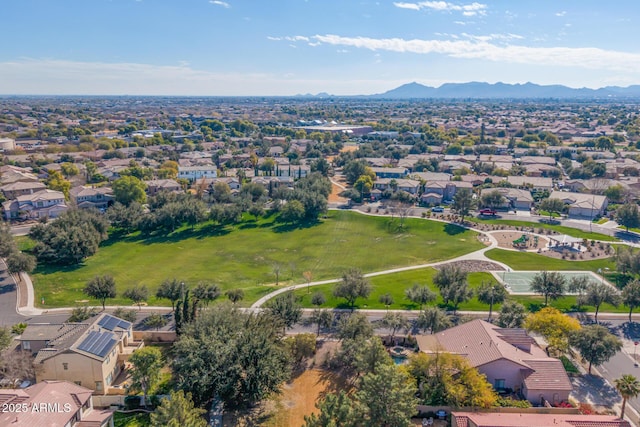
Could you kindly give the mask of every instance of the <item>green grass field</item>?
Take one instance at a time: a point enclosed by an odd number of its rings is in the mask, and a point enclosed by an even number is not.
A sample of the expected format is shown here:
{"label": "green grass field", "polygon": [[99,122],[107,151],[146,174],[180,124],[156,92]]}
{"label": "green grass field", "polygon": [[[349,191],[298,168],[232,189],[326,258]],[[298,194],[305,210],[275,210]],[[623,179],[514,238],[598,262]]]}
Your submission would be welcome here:
{"label": "green grass field", "polygon": [[584,238],[592,240],[596,240],[616,242],[620,240],[615,237],[599,233],[584,231],[570,227],[559,225],[549,224],[537,222],[510,220],[492,219],[470,218],[470,221],[477,223],[481,223],[499,225],[506,225],[518,227],[530,227],[547,229],[555,231],[562,234],[566,234],[578,238]]}
{"label": "green grass field", "polygon": [[[406,299],[404,291],[416,284],[423,286],[427,285],[438,295],[438,290],[431,280],[437,271],[433,268],[424,268],[368,278],[372,285],[372,291],[368,299],[359,298],[356,302],[356,307],[363,309],[382,309],[387,308],[377,300],[380,296],[387,293],[391,294],[395,303],[388,308],[393,309],[418,310],[419,306]],[[296,290],[295,294],[301,298],[301,302],[304,307],[311,308],[315,307],[311,304],[311,296],[315,292],[322,292],[328,300],[321,308],[350,308],[343,299],[335,297],[331,294],[336,284],[329,284],[310,287],[310,294],[306,288]],[[468,280],[470,288],[475,289],[484,281],[495,281],[491,273],[479,272],[468,274]],[[459,306],[459,310],[488,310],[488,305],[482,304],[475,298]],[[442,300],[439,296],[435,304],[444,305]]]}
{"label": "green grass field", "polygon": [[[432,283],[432,279],[435,274],[436,270],[432,268],[424,268],[369,278],[373,288],[370,296],[366,299],[359,298],[356,302],[356,308],[363,309],[382,309],[387,308],[377,300],[382,294],[390,293],[395,303],[388,308],[399,310],[418,310],[419,306],[410,302],[405,297],[404,291],[416,284],[428,286],[438,295],[437,287]],[[331,294],[336,284],[327,284],[301,289],[294,291],[305,308],[316,308],[311,303],[311,296],[316,292],[322,292],[328,300],[321,308],[350,308],[343,299],[335,297]],[[536,295],[510,295],[508,299],[521,303],[530,311],[536,311],[543,307],[544,297]],[[555,300],[550,301],[550,305],[564,312],[576,311],[576,296],[566,296]],[[469,273],[468,280],[471,289],[475,289],[484,281],[496,281],[489,272]],[[479,302],[475,296],[469,301],[460,305],[458,310],[477,311],[489,311],[489,305]],[[623,306],[615,307],[605,303],[601,308],[601,312],[627,313],[628,309]],[[443,308],[447,308],[439,296],[435,303]],[[593,311],[594,307],[582,305],[581,310]],[[501,304],[494,304],[494,311],[499,311]],[[572,270],[568,266],[565,270]]]}
{"label": "green grass field", "polygon": [[[81,265],[69,268],[53,267],[38,267],[32,275],[38,304],[45,298],[44,307],[72,306],[89,298],[81,292],[86,282],[96,275],[109,274],[114,275],[119,295],[125,289],[136,284],[147,285],[152,295],[163,280],[173,278],[193,284],[203,280],[218,284],[222,289],[241,288],[245,290],[244,305],[248,305],[261,296],[272,291],[275,280],[274,265],[280,266],[280,283],[304,283],[303,272],[312,271],[313,281],[339,277],[347,268],[356,267],[367,273],[391,268],[423,264],[455,257],[482,248],[482,244],[476,238],[477,233],[449,224],[418,219],[406,219],[404,230],[398,232],[389,227],[389,218],[367,216],[345,211],[330,211],[326,218],[311,226],[292,229],[274,222],[273,216],[256,222],[247,220],[235,226],[219,227],[207,224],[193,230],[186,228],[167,236],[146,238],[136,235],[114,238],[103,243],[97,254],[88,259]],[[130,301],[120,298],[108,300],[109,305],[129,305]],[[151,298],[147,301],[151,305],[168,305],[168,301]]]}

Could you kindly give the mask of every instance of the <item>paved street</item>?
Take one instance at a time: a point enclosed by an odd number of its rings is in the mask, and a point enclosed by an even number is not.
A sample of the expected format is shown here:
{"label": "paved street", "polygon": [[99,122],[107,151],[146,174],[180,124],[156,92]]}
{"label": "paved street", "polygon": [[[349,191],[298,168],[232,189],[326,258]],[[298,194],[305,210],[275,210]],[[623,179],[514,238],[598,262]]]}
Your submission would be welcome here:
{"label": "paved street", "polygon": [[6,270],[6,266],[4,260],[0,259],[0,325],[12,325],[24,321],[25,318],[16,312],[17,294],[16,283]]}

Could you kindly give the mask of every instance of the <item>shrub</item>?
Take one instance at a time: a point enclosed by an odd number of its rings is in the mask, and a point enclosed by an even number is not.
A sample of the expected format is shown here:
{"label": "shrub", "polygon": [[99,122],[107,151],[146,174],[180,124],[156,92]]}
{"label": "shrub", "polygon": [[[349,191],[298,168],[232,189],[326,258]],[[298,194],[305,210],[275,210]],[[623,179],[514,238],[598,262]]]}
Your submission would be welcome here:
{"label": "shrub", "polygon": [[16,324],[11,327],[11,333],[15,335],[21,335],[27,327],[27,323],[22,322],[17,324]]}
{"label": "shrub", "polygon": [[127,309],[120,307],[118,307],[113,313],[114,316],[132,323],[136,322],[137,314],[136,310],[132,309]]}

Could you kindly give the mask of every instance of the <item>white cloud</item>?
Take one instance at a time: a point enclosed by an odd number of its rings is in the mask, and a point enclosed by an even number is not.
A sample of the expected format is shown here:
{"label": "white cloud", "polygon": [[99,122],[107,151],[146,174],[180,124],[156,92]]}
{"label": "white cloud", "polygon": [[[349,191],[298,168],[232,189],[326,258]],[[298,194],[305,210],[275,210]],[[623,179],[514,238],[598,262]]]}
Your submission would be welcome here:
{"label": "white cloud", "polygon": [[399,8],[414,10],[418,11],[424,9],[429,9],[444,12],[460,12],[465,16],[485,15],[486,13],[487,5],[481,3],[475,2],[468,4],[456,4],[443,1],[422,1],[417,3],[399,2],[394,2],[393,5]]}
{"label": "white cloud", "polygon": [[230,8],[231,7],[230,4],[224,1],[218,0],[210,0],[209,3],[226,8]]}
{"label": "white cloud", "polygon": [[562,17],[566,15],[568,13],[565,11],[560,11],[562,12],[558,12],[554,15],[558,17]]}
{"label": "white cloud", "polygon": [[[631,69],[640,69],[640,54],[607,50],[588,47],[573,48],[567,47],[535,47],[507,44],[498,45],[489,42],[493,39],[497,39],[496,35],[486,36],[478,36],[465,40],[425,40],[417,39],[407,40],[400,38],[379,39],[364,37],[346,37],[330,35],[316,35],[310,38],[322,43],[335,46],[351,47],[379,51],[387,51],[420,54],[441,54],[456,58],[487,60],[497,62],[555,66],[578,67],[590,69],[627,71]],[[522,37],[510,34],[507,39]]]}

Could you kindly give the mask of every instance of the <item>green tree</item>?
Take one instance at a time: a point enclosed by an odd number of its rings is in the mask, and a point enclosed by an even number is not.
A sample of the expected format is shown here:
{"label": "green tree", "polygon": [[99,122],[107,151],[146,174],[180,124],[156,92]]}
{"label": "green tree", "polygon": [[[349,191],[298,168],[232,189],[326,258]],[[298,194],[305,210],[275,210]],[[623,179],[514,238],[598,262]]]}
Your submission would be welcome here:
{"label": "green tree", "polygon": [[616,214],[616,221],[621,225],[625,227],[627,232],[629,231],[629,228],[636,228],[640,226],[640,213],[636,204],[627,203],[621,206],[617,209]]}
{"label": "green tree", "polygon": [[159,328],[164,327],[168,322],[166,318],[160,314],[156,313],[153,313],[144,319],[144,322],[145,326],[159,330]]}
{"label": "green tree", "polygon": [[105,310],[105,303],[107,298],[116,298],[116,284],[114,278],[109,274],[101,276],[96,276],[88,282],[83,290],[85,294],[93,298],[100,300],[102,304],[103,310]]}
{"label": "green tree", "polygon": [[66,199],[70,198],[69,197],[69,192],[71,188],[71,183],[63,177],[61,173],[55,170],[48,171],[48,176],[45,182],[48,188],[52,190],[60,191],[64,194]]}
{"label": "green tree", "polygon": [[603,303],[607,303],[617,307],[620,302],[620,296],[616,290],[603,282],[591,282],[587,288],[585,298],[586,303],[595,306],[595,322],[598,323],[598,313],[600,308]]}
{"label": "green tree", "polygon": [[591,369],[592,365],[599,366],[603,363],[608,361],[612,357],[622,348],[622,343],[620,339],[614,335],[610,333],[606,327],[599,325],[591,325],[583,327],[569,336],[569,344],[577,349],[585,360],[589,362],[588,373],[591,374]]}
{"label": "green tree", "polygon": [[71,316],[66,321],[73,323],[82,322],[98,314],[97,310],[94,307],[90,308],[86,306],[76,307],[72,309]]}
{"label": "green tree", "polygon": [[622,300],[624,304],[629,308],[629,322],[633,321],[632,320],[632,314],[634,309],[640,306],[640,280],[634,279],[627,284],[622,291]]}
{"label": "green tree", "polygon": [[175,311],[175,303],[180,299],[182,294],[184,291],[184,283],[181,282],[174,278],[164,280],[158,288],[156,292],[156,298],[165,298],[170,300],[172,305],[172,311]]}
{"label": "green tree", "polygon": [[361,175],[356,181],[353,186],[360,194],[362,199],[365,195],[368,195],[373,187],[373,179],[368,175]]}
{"label": "green tree", "polygon": [[489,314],[488,318],[490,321],[492,314],[494,304],[499,304],[503,303],[508,295],[508,293],[505,288],[505,287],[500,284],[493,282],[485,282],[483,281],[476,291],[477,298],[481,302],[489,305]]}
{"label": "green tree", "polygon": [[132,365],[131,371],[132,385],[142,390],[146,405],[148,391],[158,382],[160,375],[160,371],[163,366],[162,354],[157,347],[148,346],[137,350],[130,356],[129,361]]}
{"label": "green tree", "polygon": [[37,242],[33,249],[33,253],[37,258],[39,262],[64,265],[72,265],[77,264],[97,251],[100,243],[108,237],[108,230],[109,224],[106,218],[97,211],[84,209],[80,210],[73,209],[63,213],[57,219],[46,224],[38,224],[30,230],[30,237]]}
{"label": "green tree", "polygon": [[12,274],[16,274],[21,272],[30,273],[35,269],[36,265],[36,258],[31,255],[21,252],[14,252],[9,255],[6,259],[6,263],[8,271]]}
{"label": "green tree", "polygon": [[61,170],[62,174],[66,177],[75,176],[79,174],[79,170],[77,166],[75,164],[66,162],[68,163],[62,163],[61,166]]}
{"label": "green tree", "polygon": [[137,313],[135,309],[126,309],[121,307],[117,307],[113,312],[113,316],[114,316],[127,321],[131,323],[134,323],[137,319]]}
{"label": "green tree", "polygon": [[283,222],[288,223],[296,223],[302,221],[305,217],[305,209],[303,205],[300,201],[296,200],[288,200],[280,209],[280,218]]}
{"label": "green tree", "polygon": [[231,289],[229,290],[225,293],[228,298],[234,305],[238,302],[244,299],[244,292],[243,290],[238,288],[239,289]]}
{"label": "green tree", "polygon": [[540,210],[548,212],[550,220],[552,218],[554,213],[559,214],[563,212],[565,208],[565,204],[561,199],[551,198],[546,198],[540,202],[539,209]]}
{"label": "green tree", "polygon": [[367,298],[371,291],[371,284],[362,274],[360,270],[356,269],[351,269],[342,274],[342,279],[335,286],[333,293],[334,297],[344,298],[352,309],[354,309],[356,300],[360,297]]}
{"label": "green tree", "polygon": [[592,282],[590,278],[586,276],[575,276],[570,279],[567,287],[568,291],[577,294],[576,299],[576,307],[579,312],[582,305],[587,302],[585,297],[587,290]]}
{"label": "green tree", "polygon": [[545,306],[547,306],[549,298],[553,300],[557,299],[563,296],[565,292],[566,279],[561,273],[555,272],[542,271],[535,275],[531,282],[530,287],[533,292],[543,295],[545,299]]}
{"label": "green tree", "polygon": [[619,392],[623,399],[620,417],[622,419],[624,418],[626,406],[626,403],[628,399],[637,397],[640,393],[640,381],[637,380],[637,378],[629,374],[625,374],[620,378],[619,378],[614,381],[616,389]]}
{"label": "green tree", "polygon": [[620,184],[616,184],[607,188],[604,193],[604,194],[610,201],[615,203],[619,203],[623,201],[625,197],[625,189]]}
{"label": "green tree", "polygon": [[288,349],[282,339],[281,328],[268,313],[245,313],[228,304],[221,304],[204,311],[192,322],[186,325],[184,331],[174,346],[174,357],[172,365],[177,388],[191,392],[197,406],[206,406],[217,394],[228,407],[241,407],[260,401],[268,395],[278,391],[283,381],[289,377],[291,365]]}
{"label": "green tree", "polygon": [[337,329],[337,337],[341,340],[352,340],[359,338],[367,339],[373,336],[373,328],[365,314],[356,312],[354,312],[347,316],[342,316],[338,322]]}
{"label": "green tree", "polygon": [[497,396],[491,385],[487,382],[486,377],[473,368],[463,356],[436,351],[432,354],[418,353],[410,358],[407,369],[410,374],[417,382],[422,403],[429,405],[447,405],[459,407],[470,407],[489,408],[495,405]]}
{"label": "green tree", "polygon": [[528,330],[538,333],[544,337],[548,344],[548,350],[553,349],[561,353],[567,350],[569,346],[569,337],[581,328],[579,321],[562,313],[557,309],[550,307],[546,307],[535,313],[529,314],[525,320],[524,327]]}
{"label": "green tree", "polygon": [[526,316],[526,308],[522,304],[512,301],[507,300],[502,306],[500,312],[497,323],[499,327],[508,328],[520,328],[523,326]]}
{"label": "green tree", "polygon": [[319,336],[322,328],[327,329],[332,325],[334,318],[333,314],[329,310],[314,309],[310,317],[310,322],[317,324],[317,331],[316,335]]}
{"label": "green tree", "polygon": [[372,170],[366,163],[364,160],[352,160],[347,163],[343,168],[343,172],[345,176],[347,183],[353,185],[361,176],[366,175],[370,176],[372,180],[375,179],[375,174]]}
{"label": "green tree", "polygon": [[360,415],[354,407],[353,402],[346,392],[340,391],[338,394],[328,393],[323,400],[316,403],[316,408],[319,408],[319,413],[304,417],[305,421],[304,427],[357,427],[360,419]]}
{"label": "green tree", "polygon": [[266,307],[269,313],[270,313],[281,322],[284,328],[290,328],[301,319],[302,313],[301,305],[294,293],[289,292],[277,296],[267,303]]}
{"label": "green tree", "polygon": [[297,334],[285,338],[284,340],[289,349],[292,359],[298,367],[304,360],[313,356],[316,351],[316,337],[314,334],[304,333],[302,334]]}
{"label": "green tree", "polygon": [[421,311],[417,319],[416,324],[417,328],[424,331],[428,331],[432,334],[448,328],[452,326],[450,318],[445,311],[437,307],[427,307]]}
{"label": "green tree", "polygon": [[196,305],[203,304],[206,308],[209,304],[209,303],[217,299],[221,294],[219,287],[217,285],[201,281],[193,288],[192,293],[193,298]]}
{"label": "green tree", "polygon": [[419,305],[420,310],[422,309],[423,305],[436,300],[438,296],[427,286],[420,286],[415,283],[412,287],[405,290],[405,296],[412,302]]}
{"label": "green tree", "polygon": [[456,213],[461,216],[461,223],[463,223],[465,218],[477,205],[476,201],[473,196],[473,192],[469,189],[465,188],[462,188],[457,190],[454,196],[453,201],[451,208]]}
{"label": "green tree", "polygon": [[365,425],[388,427],[404,427],[410,425],[412,416],[416,413],[416,406],[418,402],[415,396],[417,392],[416,385],[405,371],[398,369],[394,364],[389,365],[380,365],[375,372],[371,372],[362,377],[358,390],[355,394],[356,405]]}
{"label": "green tree", "polygon": [[404,329],[408,329],[410,325],[406,317],[400,313],[396,312],[387,312],[381,321],[381,325],[386,328],[390,331],[390,338],[392,341],[397,332]]}
{"label": "green tree", "polygon": [[481,196],[480,201],[480,206],[495,209],[500,207],[505,203],[505,198],[500,191],[496,190],[491,191],[487,192]]}
{"label": "green tree", "polygon": [[126,206],[127,206],[134,202],[142,204],[146,203],[146,194],[145,192],[146,186],[144,182],[134,176],[124,176],[112,182],[112,187],[114,195],[116,201]]}
{"label": "green tree", "polygon": [[379,297],[379,302],[385,306],[388,311],[389,307],[395,303],[394,299],[390,293],[385,293]]}
{"label": "green tree", "polygon": [[171,391],[169,397],[161,400],[160,404],[150,416],[151,426],[154,427],[207,427],[208,425],[206,421],[203,417],[206,412],[204,409],[196,408],[193,403],[191,393],[185,393],[181,390],[176,391]]}
{"label": "green tree", "polygon": [[138,305],[140,311],[141,309],[141,304],[147,300],[149,295],[147,286],[141,285],[143,286],[135,286],[124,291],[123,293],[123,297],[130,299],[134,304]]}
{"label": "green tree", "polygon": [[326,298],[323,292],[318,291],[313,294],[311,298],[311,303],[315,306],[319,307],[326,303]]}

